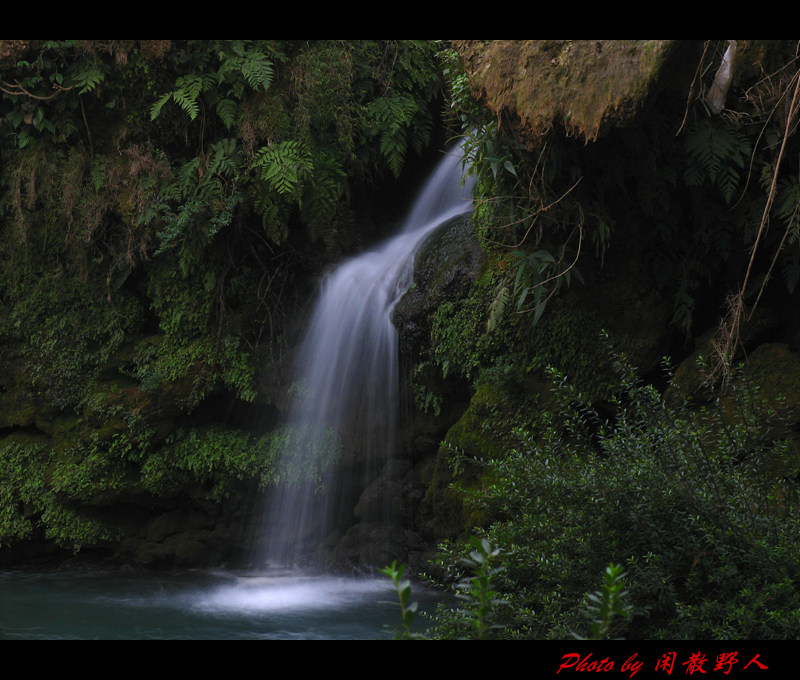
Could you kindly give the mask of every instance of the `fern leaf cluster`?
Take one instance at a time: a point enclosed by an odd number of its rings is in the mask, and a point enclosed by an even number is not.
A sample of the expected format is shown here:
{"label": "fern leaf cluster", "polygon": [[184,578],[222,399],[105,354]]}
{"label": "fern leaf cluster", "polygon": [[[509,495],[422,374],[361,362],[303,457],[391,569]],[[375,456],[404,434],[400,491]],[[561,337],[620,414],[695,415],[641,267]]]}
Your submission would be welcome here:
{"label": "fern leaf cluster", "polygon": [[368,107],[368,113],[375,122],[376,129],[380,130],[380,150],[393,173],[398,176],[402,167],[408,147],[408,129],[411,125],[417,111],[417,104],[413,97],[404,93],[398,93],[393,95],[379,98],[370,103]]}
{"label": "fern leaf cluster", "polygon": [[280,195],[298,195],[302,182],[312,173],[314,166],[310,151],[305,143],[297,140],[288,140],[270,146],[264,147],[256,154],[254,165],[260,172],[260,176],[270,189]]}
{"label": "fern leaf cluster", "polygon": [[491,333],[497,328],[505,312],[510,296],[510,292],[508,286],[501,282],[496,291],[496,294],[489,307],[489,312],[486,327],[486,332]]}
{"label": "fern leaf cluster", "polygon": [[153,105],[150,112],[151,120],[155,120],[169,101],[173,101],[188,115],[191,120],[195,120],[200,110],[200,95],[204,94],[223,123],[229,129],[235,121],[236,102],[242,100],[246,93],[247,87],[257,92],[265,92],[270,87],[275,75],[273,60],[267,54],[249,43],[253,41],[233,40],[235,41],[221,41],[217,54],[220,64],[216,71],[190,74],[178,77],[172,90],[161,96]]}
{"label": "fern leaf cluster", "polygon": [[706,179],[718,187],[725,201],[730,204],[733,200],[741,184],[742,172],[750,155],[750,142],[741,130],[716,120],[706,119],[698,122],[689,131],[686,138],[686,149],[689,161],[685,175],[685,180],[688,186],[700,186]]}

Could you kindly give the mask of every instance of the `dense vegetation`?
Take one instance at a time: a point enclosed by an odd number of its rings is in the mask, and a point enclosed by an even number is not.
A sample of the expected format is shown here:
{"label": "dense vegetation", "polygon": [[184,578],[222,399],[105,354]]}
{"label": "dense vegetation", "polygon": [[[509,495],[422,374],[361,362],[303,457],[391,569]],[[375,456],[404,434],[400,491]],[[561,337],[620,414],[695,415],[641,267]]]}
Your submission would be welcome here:
{"label": "dense vegetation", "polygon": [[[441,471],[451,483],[442,501],[480,541],[455,530],[429,571],[434,582],[451,582],[467,601],[464,610],[439,614],[430,637],[568,638],[572,635],[641,638],[792,638],[800,629],[800,593],[794,576],[800,567],[796,391],[776,366],[761,373],[740,363],[765,338],[796,348],[796,292],[799,267],[798,100],[800,81],[795,43],[789,40],[756,70],[741,75],[724,115],[711,111],[701,95],[708,84],[687,81],[682,99],[663,95],[634,123],[589,144],[550,134],[545,143],[528,149],[467,95],[465,76],[456,74],[453,98],[480,134],[472,151],[479,180],[475,225],[491,260],[466,298],[438,308],[426,361],[474,382],[473,419],[461,418],[440,450]],[[672,329],[667,347],[683,359],[698,335],[697,350],[676,369],[647,360],[638,343],[652,325]],[[700,67],[685,72],[701,73],[709,52],[688,52]],[[635,332],[623,318],[635,303]],[[720,57],[725,43],[705,45]]]}
{"label": "dense vegetation", "polygon": [[440,79],[435,41],[176,41],[62,40],[58,41],[4,41],[0,66],[2,154],[2,239],[0,243],[0,340],[4,349],[0,382],[2,467],[0,545],[40,535],[77,549],[111,537],[118,528],[97,520],[90,507],[144,492],[160,495],[198,485],[215,498],[225,496],[236,479],[270,482],[273,435],[228,427],[216,416],[202,416],[202,405],[219,394],[245,405],[255,400],[261,380],[275,382],[291,339],[293,313],[306,297],[315,271],[359,242],[376,238],[363,216],[357,226],[354,207],[371,188],[399,175],[407,155],[422,151],[432,139]]}

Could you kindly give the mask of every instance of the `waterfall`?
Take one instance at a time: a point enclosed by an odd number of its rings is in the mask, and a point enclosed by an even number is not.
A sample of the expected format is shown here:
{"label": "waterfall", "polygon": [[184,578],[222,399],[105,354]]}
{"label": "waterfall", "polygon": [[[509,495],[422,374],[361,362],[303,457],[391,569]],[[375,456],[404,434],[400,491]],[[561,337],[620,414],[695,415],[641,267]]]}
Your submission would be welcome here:
{"label": "waterfall", "polygon": [[[343,512],[351,513],[362,491],[395,454],[399,406],[399,378],[397,334],[391,320],[392,309],[410,285],[415,251],[429,233],[449,219],[471,210],[471,185],[462,182],[460,146],[445,154],[424,186],[400,231],[377,247],[341,263],[324,278],[298,357],[293,385],[293,399],[283,436],[279,471],[281,482],[269,506],[267,559],[273,566],[292,567],[306,561],[337,525]],[[299,480],[311,471],[312,480]],[[379,516],[387,511],[374,510]],[[377,522],[385,518],[369,517]]]}

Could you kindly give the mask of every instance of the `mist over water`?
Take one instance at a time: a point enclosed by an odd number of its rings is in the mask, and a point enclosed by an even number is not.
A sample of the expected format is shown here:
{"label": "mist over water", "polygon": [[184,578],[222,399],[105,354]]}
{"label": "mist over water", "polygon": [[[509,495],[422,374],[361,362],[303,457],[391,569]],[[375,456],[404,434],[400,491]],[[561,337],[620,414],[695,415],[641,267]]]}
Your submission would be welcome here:
{"label": "mist over water", "polygon": [[[0,572],[0,640],[173,639],[206,639],[339,640],[392,638],[399,625],[397,597],[388,579],[365,578],[240,575],[223,572],[203,572],[127,574],[98,572],[66,573]],[[414,597],[423,609],[432,613],[442,596],[415,586]],[[424,617],[420,615],[417,622],[424,625]]]}

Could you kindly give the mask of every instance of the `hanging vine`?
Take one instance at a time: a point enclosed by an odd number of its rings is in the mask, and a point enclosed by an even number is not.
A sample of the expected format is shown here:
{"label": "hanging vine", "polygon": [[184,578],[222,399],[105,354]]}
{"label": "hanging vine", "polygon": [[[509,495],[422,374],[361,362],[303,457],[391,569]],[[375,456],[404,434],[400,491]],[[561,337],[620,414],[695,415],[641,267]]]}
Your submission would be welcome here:
{"label": "hanging vine", "polygon": [[[754,265],[768,227],[780,186],[781,168],[789,140],[797,129],[800,106],[800,69],[790,77],[783,95],[775,107],[791,94],[779,150],[774,163],[766,200],[755,240],[752,246],[744,279],[738,291],[728,299],[728,310],[714,341],[715,361],[709,376],[712,381],[718,379],[725,385],[728,381],[732,358],[736,356],[741,343],[741,325],[744,318],[752,318],[772,275],[777,261],[791,236],[797,239],[797,217],[800,210],[800,195],[796,176],[790,184],[778,213],[786,225],[783,235],[772,257],[768,270],[762,280],[752,305],[747,310],[745,302],[754,273]],[[792,282],[796,283],[796,275],[792,274]]]}

